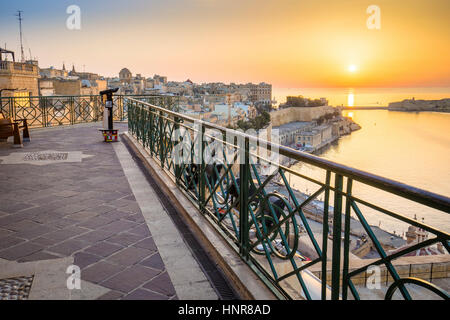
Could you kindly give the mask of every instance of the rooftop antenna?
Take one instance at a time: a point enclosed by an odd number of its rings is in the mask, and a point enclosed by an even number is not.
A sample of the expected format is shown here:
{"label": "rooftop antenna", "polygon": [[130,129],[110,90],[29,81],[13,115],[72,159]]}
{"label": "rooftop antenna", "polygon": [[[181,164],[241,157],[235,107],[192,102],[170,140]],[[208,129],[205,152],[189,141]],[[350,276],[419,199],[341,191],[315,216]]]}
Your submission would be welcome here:
{"label": "rooftop antenna", "polygon": [[23,21],[21,14],[24,11],[18,10],[17,13],[19,14],[15,15],[18,17],[19,23],[20,36],[21,52],[21,62],[24,62],[24,52],[22,38],[22,19]]}

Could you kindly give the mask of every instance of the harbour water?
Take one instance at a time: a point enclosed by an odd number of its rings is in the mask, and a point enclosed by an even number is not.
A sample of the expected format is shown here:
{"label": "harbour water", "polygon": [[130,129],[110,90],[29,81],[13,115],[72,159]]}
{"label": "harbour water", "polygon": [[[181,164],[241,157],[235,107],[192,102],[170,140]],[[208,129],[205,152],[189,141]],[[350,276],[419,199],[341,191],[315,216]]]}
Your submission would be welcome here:
{"label": "harbour water", "polygon": [[[351,115],[357,124],[361,125],[362,129],[341,138],[323,151],[318,155],[327,159],[411,185],[423,189],[450,197],[450,114],[429,112],[415,113],[398,112],[383,110],[345,110],[345,115]],[[426,207],[359,183],[354,183],[353,192],[355,196],[394,212],[422,221],[429,225],[450,232],[450,216],[445,213]],[[402,234],[407,230],[408,225],[404,223],[361,205],[361,209],[371,225],[376,225],[387,231]],[[302,173],[324,181],[325,177],[324,171],[302,163],[297,163],[292,167]],[[290,175],[290,182],[293,187],[311,194],[317,190],[317,186],[303,179]]]}
{"label": "harbour water", "polygon": [[386,106],[391,102],[400,101],[406,99],[417,99],[434,100],[446,98],[450,98],[450,87],[416,87],[414,88],[273,88],[273,96],[278,104],[286,102],[286,96],[294,96],[303,95],[304,97],[316,99],[323,97],[327,98],[330,105],[337,106]]}

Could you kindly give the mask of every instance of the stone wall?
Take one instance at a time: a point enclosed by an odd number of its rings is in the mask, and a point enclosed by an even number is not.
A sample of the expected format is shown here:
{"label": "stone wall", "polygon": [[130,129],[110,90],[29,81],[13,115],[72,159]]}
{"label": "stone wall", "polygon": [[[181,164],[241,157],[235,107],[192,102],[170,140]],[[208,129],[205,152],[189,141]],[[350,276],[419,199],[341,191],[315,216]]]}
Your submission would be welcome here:
{"label": "stone wall", "polygon": [[320,117],[328,113],[332,113],[336,110],[330,106],[322,106],[320,107],[294,107],[286,108],[276,111],[270,113],[272,124],[274,127],[282,125],[287,123],[299,121],[311,121]]}
{"label": "stone wall", "polygon": [[[30,64],[26,63],[20,63],[8,61],[0,61],[0,89],[6,89],[4,88],[15,89],[19,89],[16,91],[23,92],[29,92],[31,96],[39,96],[38,82],[39,74],[37,65]],[[1,96],[14,96],[14,91],[4,91]]]}
{"label": "stone wall", "polygon": [[56,95],[80,95],[81,93],[81,81],[79,80],[65,80],[51,79],[55,92]]}
{"label": "stone wall", "polygon": [[[39,96],[38,83],[37,76],[21,75],[6,75],[4,76],[0,76],[0,88],[4,88],[19,89],[18,91],[25,91],[30,92],[30,96]],[[11,91],[4,91],[1,96],[12,96],[15,94]],[[19,90],[24,89],[26,90]]]}

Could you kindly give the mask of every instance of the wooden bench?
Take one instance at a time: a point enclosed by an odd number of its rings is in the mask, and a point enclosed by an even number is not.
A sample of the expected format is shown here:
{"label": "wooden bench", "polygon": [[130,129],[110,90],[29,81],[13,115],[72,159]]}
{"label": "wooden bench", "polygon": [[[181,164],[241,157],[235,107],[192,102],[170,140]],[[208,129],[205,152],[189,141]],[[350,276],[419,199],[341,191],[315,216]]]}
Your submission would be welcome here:
{"label": "wooden bench", "polygon": [[0,111],[0,139],[7,139],[12,136],[14,137],[14,142],[13,147],[23,147],[22,138],[20,131],[23,131],[23,141],[31,141],[30,137],[27,121],[26,119],[20,119],[14,120],[10,118],[5,117],[2,111]]}

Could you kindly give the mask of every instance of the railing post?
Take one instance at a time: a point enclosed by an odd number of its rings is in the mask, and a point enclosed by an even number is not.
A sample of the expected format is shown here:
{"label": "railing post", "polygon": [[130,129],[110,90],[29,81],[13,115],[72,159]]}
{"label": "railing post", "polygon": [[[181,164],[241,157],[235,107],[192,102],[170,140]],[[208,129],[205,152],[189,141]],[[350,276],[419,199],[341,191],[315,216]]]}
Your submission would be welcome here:
{"label": "railing post", "polygon": [[323,224],[323,228],[322,251],[322,272],[321,270],[322,277],[322,281],[321,296],[322,300],[326,300],[327,284],[327,260],[328,262],[327,256],[328,244],[329,224],[328,226],[329,220],[329,212],[328,214],[329,206],[330,184],[331,176],[331,172],[327,169],[326,176],[326,181],[325,183],[327,187],[325,191],[324,203]]}
{"label": "railing post", "polygon": [[[153,112],[150,106],[149,109],[149,119],[150,123],[149,127],[150,137],[150,147],[149,145],[150,151],[150,155],[153,156],[154,152],[154,127]],[[128,115],[129,113],[129,108],[128,110]]]}
{"label": "railing post", "polygon": [[206,166],[205,165],[204,154],[206,141],[205,140],[205,128],[202,124],[200,132],[201,136],[199,137],[200,141],[200,159],[199,182],[199,207],[201,212],[205,214],[205,210],[206,202],[205,204],[206,196],[206,187],[205,170]]}
{"label": "railing post", "polygon": [[74,103],[74,99],[72,95],[69,99],[69,103],[70,117],[70,123],[73,125],[75,122],[75,116]]}
{"label": "railing post", "polygon": [[10,97],[9,100],[10,98],[10,112],[11,110],[10,117],[13,119],[17,119],[16,110],[16,105],[14,97]]}
{"label": "railing post", "polygon": [[163,113],[161,110],[159,113],[159,120],[158,118],[159,124],[159,153],[161,165],[162,168],[164,168],[164,144],[163,125],[164,127],[163,120]]}
{"label": "railing post", "polygon": [[240,191],[239,198],[239,226],[240,254],[243,259],[248,260],[249,234],[248,202],[249,194],[249,184],[250,174],[249,151],[249,138],[245,137],[244,145],[241,147],[240,152],[244,152],[243,157],[239,157],[240,165],[240,181],[239,185]]}
{"label": "railing post", "polygon": [[351,212],[351,198],[350,198],[352,191],[352,184],[353,180],[347,177],[346,205],[345,210],[344,238],[343,264],[342,281],[342,299],[347,301],[347,296],[349,281],[348,277],[349,265],[350,243],[350,234]]}
{"label": "railing post", "polygon": [[334,206],[333,219],[333,234],[332,257],[332,263],[331,286],[331,300],[339,300],[340,284],[340,278],[341,272],[340,268],[341,248],[341,240],[342,218],[342,198],[343,180],[343,176],[339,174],[335,174]]}
{"label": "railing post", "polygon": [[93,118],[95,122],[97,122],[99,117],[98,114],[99,116],[98,109],[98,101],[100,97],[101,96],[95,96],[94,98],[93,111],[94,115],[93,113]]}
{"label": "railing post", "polygon": [[48,127],[49,126],[48,122],[47,107],[47,97],[43,96],[39,98],[39,107],[41,111],[42,119],[42,123],[44,127]]}
{"label": "railing post", "polygon": [[[179,143],[179,135],[178,137],[179,132],[180,124],[179,126],[180,118],[176,116],[174,118],[174,135],[177,140],[173,141],[171,139],[171,143],[172,143],[175,145]],[[171,159],[173,160],[175,164],[174,165],[176,181],[177,186],[178,185],[180,185],[181,172],[181,168],[179,164],[177,164],[177,159],[175,158],[176,159]],[[175,155],[176,158],[179,155]]]}

